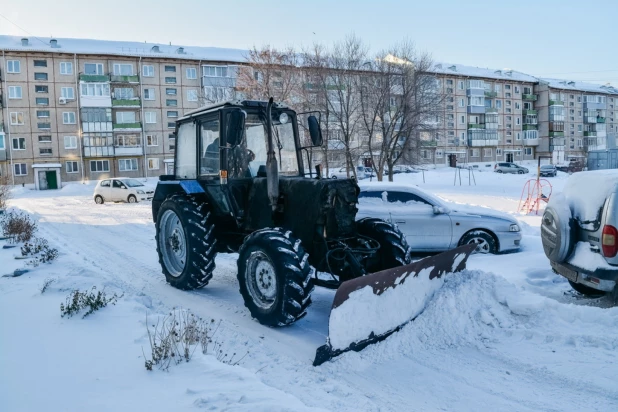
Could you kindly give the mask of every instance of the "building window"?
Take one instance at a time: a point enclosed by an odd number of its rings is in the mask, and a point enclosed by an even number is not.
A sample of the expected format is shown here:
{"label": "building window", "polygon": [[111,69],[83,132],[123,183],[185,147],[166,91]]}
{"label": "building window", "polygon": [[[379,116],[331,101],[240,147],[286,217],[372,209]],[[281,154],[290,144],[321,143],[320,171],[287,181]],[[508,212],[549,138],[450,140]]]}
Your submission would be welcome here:
{"label": "building window", "polygon": [[460,90],[464,90],[464,81],[458,81],[458,87]]}
{"label": "building window", "polygon": [[501,148],[497,148],[496,151],[496,156],[502,156],[502,150]]}
{"label": "building window", "polygon": [[153,124],[156,123],[156,112],[145,112],[145,122],[149,124]]}
{"label": "building window", "polygon": [[492,155],[492,149],[490,148],[484,148],[483,151],[483,156],[486,157],[491,157]]}
{"label": "building window", "polygon": [[48,93],[48,86],[40,85],[35,85],[35,93]]}
{"label": "building window", "polygon": [[51,123],[47,122],[43,123],[37,123],[37,128],[39,129],[46,130],[50,130],[51,128]]}
{"label": "building window", "polygon": [[50,143],[52,142],[52,138],[51,135],[40,135],[42,136],[38,136],[38,139],[39,143]]}
{"label": "building window", "polygon": [[435,154],[435,158],[438,159],[439,159],[443,158],[444,152],[441,150],[436,150]]}
{"label": "building window", "polygon": [[10,86],[8,87],[9,91],[9,99],[22,99],[22,87],[20,86]]}
{"label": "building window", "polygon": [[426,150],[421,150],[421,158],[425,160],[429,160],[431,158],[430,151]]}
{"label": "building window", "polygon": [[133,159],[119,159],[119,171],[136,171],[138,170],[138,166],[137,159],[131,158]]}
{"label": "building window", "polygon": [[167,111],[167,117],[175,118],[178,117],[178,111]]}
{"label": "building window", "polygon": [[578,125],[578,132],[582,132],[583,131],[583,127],[580,123],[580,125]]}
{"label": "building window", "polygon": [[34,75],[34,79],[37,80],[44,80],[44,81],[48,80],[48,74],[46,73],[35,72]]}
{"label": "building window", "polygon": [[74,124],[76,123],[76,119],[75,112],[63,112],[63,124]]}
{"label": "building window", "polygon": [[10,124],[13,125],[24,125],[24,116],[23,112],[11,112],[10,115]]}
{"label": "building window", "polygon": [[470,157],[479,157],[480,155],[480,149],[471,149],[469,150],[470,154]]}
{"label": "building window", "polygon": [[144,65],[142,68],[142,73],[144,77],[154,77],[154,66],[152,65]]}
{"label": "building window", "polygon": [[466,115],[461,115],[460,118],[460,124],[464,124],[466,123],[465,116]]}
{"label": "building window", "polygon": [[465,99],[461,98],[459,101],[459,107],[465,107]]}
{"label": "building window", "polygon": [[133,66],[130,64],[114,64],[113,67],[113,74],[116,75],[125,75],[132,76],[133,74]]}
{"label": "building window", "polygon": [[452,86],[453,84],[453,80],[451,79],[447,79],[446,82],[447,85]]}
{"label": "building window", "polygon": [[90,163],[90,172],[98,173],[101,172],[109,172],[110,168],[109,167],[109,161],[107,160],[91,160]]}
{"label": "building window", "polygon": [[27,174],[27,165],[24,163],[15,163],[14,166],[14,172],[15,176],[26,176]]}
{"label": "building window", "polygon": [[227,66],[203,66],[203,72],[204,76],[209,77],[228,77],[228,70]]}
{"label": "building window", "polygon": [[165,68],[165,72],[176,72],[176,66],[168,65],[166,65]]}
{"label": "building window", "polygon": [[496,99],[495,104],[496,109],[501,109],[502,107],[502,102],[501,100],[497,100]]}
{"label": "building window", "polygon": [[65,75],[72,75],[73,73],[73,63],[71,62],[60,62],[60,74]]}
{"label": "building window", "polygon": [[104,64],[98,63],[85,63],[84,68],[84,74],[91,75],[102,75],[104,74],[103,65]]}
{"label": "building window", "polygon": [[78,173],[79,171],[78,166],[78,162],[76,161],[68,161],[64,164],[66,164],[66,173]]}
{"label": "building window", "polygon": [[20,61],[16,60],[8,60],[7,63],[7,73],[20,73]]}
{"label": "building window", "polygon": [[166,95],[177,95],[177,89],[173,88],[166,88]]}
{"label": "building window", "polygon": [[142,140],[140,136],[136,135],[117,135],[114,139],[115,146],[120,147],[142,147]]}
{"label": "building window", "polygon": [[177,105],[177,100],[173,99],[166,99],[166,106],[171,106],[176,107]]}
{"label": "building window", "polygon": [[176,84],[176,77],[165,77],[165,83],[168,84]]}
{"label": "building window", "polygon": [[525,153],[525,155],[530,156],[532,155],[532,148],[530,147],[526,147],[525,149],[524,147]]}
{"label": "building window", "polygon": [[111,108],[85,108],[81,110],[81,118],[82,122],[112,122]]}
{"label": "building window", "polygon": [[187,100],[190,101],[198,101],[198,94],[197,90],[187,90]]}
{"label": "building window", "polygon": [[197,79],[197,72],[196,68],[187,68],[186,71],[186,78],[189,79]]}
{"label": "building window", "polygon": [[515,94],[519,94],[520,93],[520,89],[519,86],[515,86],[514,88],[514,92]]}
{"label": "building window", "polygon": [[173,129],[175,128],[175,122],[168,122],[167,125],[168,128]]}
{"label": "building window", "polygon": [[521,123],[521,119],[520,117],[516,117],[516,125],[520,125]]}
{"label": "building window", "polygon": [[34,67],[47,67],[47,60],[34,60]]}
{"label": "building window", "polygon": [[144,89],[144,100],[155,100],[155,89],[153,88],[147,88],[149,89]]}
{"label": "building window", "polygon": [[82,83],[81,86],[81,96],[104,97],[110,97],[110,88],[109,84],[101,83]]}
{"label": "building window", "polygon": [[12,146],[13,150],[25,150],[26,148],[26,141],[24,137],[16,137],[12,139]]}
{"label": "building window", "polygon": [[515,109],[517,110],[521,109],[521,106],[519,102],[515,102]]}
{"label": "building window", "polygon": [[505,85],[505,90],[511,90],[511,85],[507,85],[509,84]]}
{"label": "building window", "polygon": [[49,118],[50,116],[50,111],[48,110],[42,110],[40,111],[36,111],[37,118]]}
{"label": "building window", "polygon": [[49,104],[49,98],[45,98],[37,97],[35,100],[36,105],[41,105],[48,106]]}
{"label": "building window", "polygon": [[75,136],[64,136],[64,148],[67,149],[77,149],[77,137]]}
{"label": "building window", "polygon": [[159,165],[159,159],[157,158],[149,158],[147,164],[148,162],[148,169],[151,170],[159,170],[160,166]]}
{"label": "building window", "polygon": [[39,154],[44,156],[48,156],[52,155],[52,149],[50,148],[39,148]]}
{"label": "building window", "polygon": [[157,136],[153,135],[148,135],[146,136],[147,142],[147,146],[158,146],[158,140]]}
{"label": "building window", "polygon": [[521,134],[522,133],[518,132],[516,134],[516,140],[519,140],[517,141],[521,140]]}
{"label": "building window", "polygon": [[61,90],[61,97],[66,98],[64,99],[75,100],[74,89],[73,87],[62,87]]}
{"label": "building window", "polygon": [[129,123],[135,123],[136,121],[135,112],[125,111],[118,111],[120,112],[116,112],[116,123],[120,124]]}

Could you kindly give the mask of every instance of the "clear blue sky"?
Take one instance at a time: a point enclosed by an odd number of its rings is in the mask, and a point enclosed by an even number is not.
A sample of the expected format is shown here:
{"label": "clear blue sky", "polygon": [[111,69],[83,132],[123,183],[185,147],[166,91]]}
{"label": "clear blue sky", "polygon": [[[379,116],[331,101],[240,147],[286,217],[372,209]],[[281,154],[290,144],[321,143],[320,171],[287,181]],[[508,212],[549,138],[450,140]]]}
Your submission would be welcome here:
{"label": "clear blue sky", "polygon": [[[419,48],[431,52],[434,60],[493,68],[509,68],[535,75],[618,84],[617,22],[618,0],[577,1],[573,0],[492,0],[427,0],[421,1],[311,0],[307,1],[173,0],[159,3],[155,0],[103,0],[96,2],[81,0],[63,0],[51,3],[47,0],[7,1],[0,9],[1,14],[31,34],[43,37],[70,37],[157,42],[184,45],[248,48],[268,44],[275,46],[309,46],[314,42],[331,43],[353,32],[364,39],[376,52],[404,38],[413,39]],[[0,17],[0,33],[19,35],[29,34]]]}

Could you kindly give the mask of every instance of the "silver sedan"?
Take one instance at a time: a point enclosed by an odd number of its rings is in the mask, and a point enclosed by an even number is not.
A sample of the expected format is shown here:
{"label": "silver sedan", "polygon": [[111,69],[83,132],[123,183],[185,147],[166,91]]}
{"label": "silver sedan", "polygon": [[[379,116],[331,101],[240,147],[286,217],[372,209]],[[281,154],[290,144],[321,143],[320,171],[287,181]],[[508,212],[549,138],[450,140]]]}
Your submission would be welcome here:
{"label": "silver sedan", "polygon": [[519,249],[522,236],[517,220],[504,213],[484,208],[450,204],[425,191],[413,186],[379,182],[361,184],[357,218],[369,217],[378,218],[395,223],[406,236],[408,242],[414,252],[434,252],[448,250],[464,244],[477,243],[477,253],[497,253]]}

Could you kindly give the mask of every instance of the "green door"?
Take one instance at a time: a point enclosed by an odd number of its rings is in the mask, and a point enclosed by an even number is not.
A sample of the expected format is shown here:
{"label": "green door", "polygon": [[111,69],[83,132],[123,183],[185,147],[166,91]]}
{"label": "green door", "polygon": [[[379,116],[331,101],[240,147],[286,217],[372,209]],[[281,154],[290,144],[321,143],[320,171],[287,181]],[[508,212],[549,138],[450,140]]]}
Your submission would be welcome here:
{"label": "green door", "polygon": [[56,173],[55,171],[46,171],[46,177],[48,185],[48,189],[58,189]]}

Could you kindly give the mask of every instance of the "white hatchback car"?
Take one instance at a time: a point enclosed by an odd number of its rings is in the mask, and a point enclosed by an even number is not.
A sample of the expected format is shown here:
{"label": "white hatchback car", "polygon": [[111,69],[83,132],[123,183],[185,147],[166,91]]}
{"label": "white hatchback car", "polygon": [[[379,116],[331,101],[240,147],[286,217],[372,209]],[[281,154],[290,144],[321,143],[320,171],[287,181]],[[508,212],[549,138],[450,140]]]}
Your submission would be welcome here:
{"label": "white hatchback car", "polygon": [[96,204],[102,204],[106,201],[135,203],[141,201],[152,200],[154,192],[152,188],[146,186],[138,180],[133,178],[112,178],[99,181],[95,188],[93,197]]}

